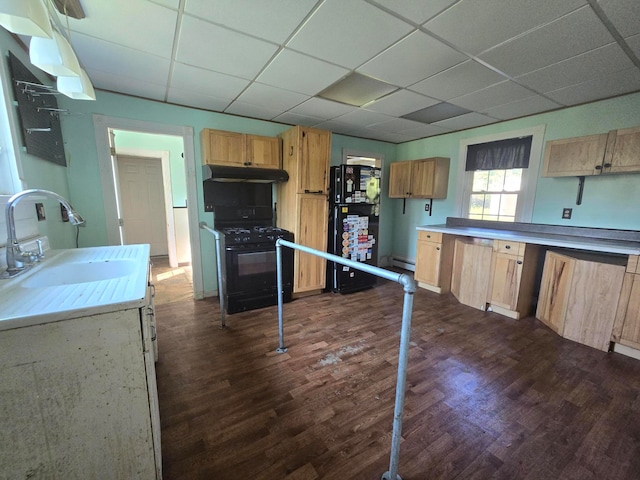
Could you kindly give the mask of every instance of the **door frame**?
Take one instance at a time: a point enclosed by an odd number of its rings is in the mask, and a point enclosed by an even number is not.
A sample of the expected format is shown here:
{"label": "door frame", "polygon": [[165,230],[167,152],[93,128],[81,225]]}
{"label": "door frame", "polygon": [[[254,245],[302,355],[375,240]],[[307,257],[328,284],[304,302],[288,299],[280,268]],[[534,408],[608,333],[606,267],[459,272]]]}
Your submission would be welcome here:
{"label": "door frame", "polygon": [[196,166],[194,144],[194,132],[193,127],[185,126],[178,126],[114,117],[98,114],[93,114],[94,129],[98,162],[100,171],[103,200],[105,211],[105,220],[109,245],[120,245],[117,205],[115,197],[114,172],[109,145],[109,129],[131,131],[146,133],[177,136],[182,137],[187,188],[187,204],[191,249],[194,298],[199,299],[204,298],[201,251],[199,228]]}
{"label": "door frame", "polygon": [[[169,263],[172,268],[178,267],[177,254],[177,248],[175,234],[175,225],[173,213],[173,202],[171,182],[169,151],[153,150],[134,148],[121,148],[117,146],[117,136],[115,148],[116,152],[116,159],[121,156],[130,157],[137,157],[154,160],[160,160],[163,180],[163,191],[165,207],[166,228],[168,251]],[[117,201],[120,207],[122,204],[120,190],[120,186],[115,181]],[[124,230],[121,237],[127,239]],[[115,178],[118,178],[118,172],[115,172]],[[116,161],[115,170],[119,168]],[[120,228],[126,228],[121,225]]]}

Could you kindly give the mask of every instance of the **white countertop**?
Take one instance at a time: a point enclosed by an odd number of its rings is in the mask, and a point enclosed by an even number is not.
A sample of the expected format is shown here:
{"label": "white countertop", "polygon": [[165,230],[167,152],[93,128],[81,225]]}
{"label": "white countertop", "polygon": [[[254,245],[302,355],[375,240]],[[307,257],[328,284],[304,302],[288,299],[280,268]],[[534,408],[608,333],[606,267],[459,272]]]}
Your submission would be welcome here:
{"label": "white countertop", "polygon": [[[4,330],[52,322],[89,315],[112,312],[118,310],[141,307],[145,305],[150,249],[149,245],[127,245],[83,248],[64,250],[50,250],[46,252],[46,258],[28,271],[12,279],[0,279],[0,330]],[[99,280],[59,285],[39,286],[38,281],[46,276],[47,269],[55,268],[62,265],[108,262],[115,260],[126,260],[131,270],[125,275]]]}
{"label": "white countertop", "polygon": [[640,255],[640,242],[634,242],[593,238],[576,236],[549,234],[470,227],[451,227],[443,224],[439,225],[430,225],[418,226],[417,230],[431,231],[454,235],[460,235],[469,237],[504,240],[542,245],[600,252],[630,255]]}

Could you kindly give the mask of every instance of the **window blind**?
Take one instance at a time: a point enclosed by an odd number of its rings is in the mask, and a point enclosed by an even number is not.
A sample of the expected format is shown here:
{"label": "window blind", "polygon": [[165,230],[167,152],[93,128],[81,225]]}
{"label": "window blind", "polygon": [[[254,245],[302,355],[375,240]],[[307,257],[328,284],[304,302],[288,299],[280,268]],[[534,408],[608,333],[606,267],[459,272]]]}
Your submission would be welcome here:
{"label": "window blind", "polygon": [[465,169],[467,171],[527,168],[529,164],[529,159],[531,148],[532,136],[528,136],[478,144],[469,145],[467,148],[467,155]]}

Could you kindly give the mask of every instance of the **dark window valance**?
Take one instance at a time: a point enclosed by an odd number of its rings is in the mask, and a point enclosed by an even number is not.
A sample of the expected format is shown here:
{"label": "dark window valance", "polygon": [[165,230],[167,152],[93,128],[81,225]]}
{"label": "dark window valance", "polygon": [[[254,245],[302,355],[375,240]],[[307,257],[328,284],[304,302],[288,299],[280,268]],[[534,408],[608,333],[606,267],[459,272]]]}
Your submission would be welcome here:
{"label": "dark window valance", "polygon": [[466,171],[503,169],[524,168],[528,168],[532,140],[532,136],[527,136],[479,144],[475,144],[467,146]]}

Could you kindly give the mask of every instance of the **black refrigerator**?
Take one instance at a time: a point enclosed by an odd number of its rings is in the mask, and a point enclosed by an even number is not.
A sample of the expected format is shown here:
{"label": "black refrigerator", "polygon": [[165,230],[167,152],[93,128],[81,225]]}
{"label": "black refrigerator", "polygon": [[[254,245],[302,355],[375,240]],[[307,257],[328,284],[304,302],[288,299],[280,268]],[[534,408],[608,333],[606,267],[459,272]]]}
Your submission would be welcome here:
{"label": "black refrigerator", "polygon": [[[330,168],[329,217],[329,225],[328,252],[352,260],[372,265],[377,265],[377,260],[380,199],[380,178],[381,172],[379,168],[357,165],[341,165]],[[327,265],[327,289],[340,293],[350,293],[373,287],[376,283],[376,276],[329,261]]]}

